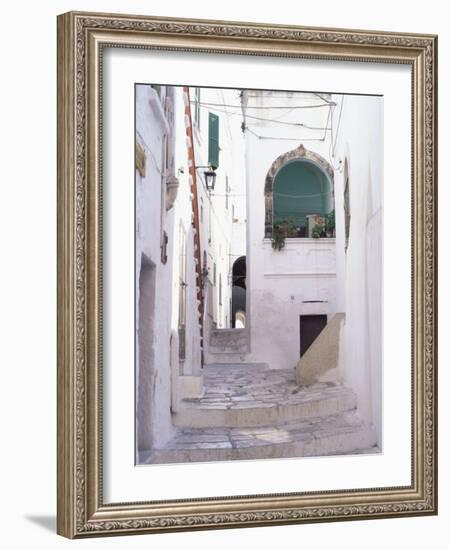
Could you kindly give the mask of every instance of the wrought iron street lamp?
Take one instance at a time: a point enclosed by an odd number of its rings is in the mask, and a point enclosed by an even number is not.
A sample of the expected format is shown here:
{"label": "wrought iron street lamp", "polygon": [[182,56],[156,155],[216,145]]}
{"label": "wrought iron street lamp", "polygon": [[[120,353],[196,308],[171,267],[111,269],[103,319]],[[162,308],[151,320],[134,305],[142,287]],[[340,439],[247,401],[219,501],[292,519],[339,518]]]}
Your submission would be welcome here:
{"label": "wrought iron street lamp", "polygon": [[212,168],[204,172],[206,187],[209,191],[213,191],[215,186],[216,178],[216,173]]}
{"label": "wrought iron street lamp", "polygon": [[207,165],[209,166],[197,166],[196,169],[206,169],[203,173],[207,190],[210,192],[214,190],[215,185],[216,181],[216,173],[214,169],[211,165]]}

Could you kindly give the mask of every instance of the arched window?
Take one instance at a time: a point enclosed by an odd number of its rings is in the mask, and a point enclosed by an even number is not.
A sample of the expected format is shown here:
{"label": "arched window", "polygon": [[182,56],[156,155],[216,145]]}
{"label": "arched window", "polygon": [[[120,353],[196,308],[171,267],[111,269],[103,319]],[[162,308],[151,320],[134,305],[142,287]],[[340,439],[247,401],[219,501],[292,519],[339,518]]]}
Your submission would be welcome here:
{"label": "arched window", "polygon": [[323,157],[312,151],[307,150],[304,146],[300,146],[283,154],[276,158],[267,174],[265,182],[265,236],[276,242],[279,237],[282,243],[285,237],[318,237],[326,235],[327,229],[327,236],[334,236],[334,219],[333,170],[331,165]]}
{"label": "arched window", "polygon": [[314,226],[322,227],[322,231],[325,232],[325,224],[327,217],[333,210],[333,195],[329,180],[325,173],[315,163],[304,160],[294,160],[283,166],[276,175],[273,184],[273,226],[275,230],[282,227],[285,237],[311,237]]}

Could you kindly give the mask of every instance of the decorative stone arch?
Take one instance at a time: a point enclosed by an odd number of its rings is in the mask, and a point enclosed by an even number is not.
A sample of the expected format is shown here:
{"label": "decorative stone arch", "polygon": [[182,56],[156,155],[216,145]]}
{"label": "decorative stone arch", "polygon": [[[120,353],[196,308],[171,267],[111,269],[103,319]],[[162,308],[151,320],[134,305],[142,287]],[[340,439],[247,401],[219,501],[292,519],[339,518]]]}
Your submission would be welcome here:
{"label": "decorative stone arch", "polygon": [[266,176],[264,192],[265,200],[265,237],[271,238],[273,233],[273,186],[275,178],[280,169],[287,164],[295,160],[308,161],[318,166],[328,178],[330,183],[333,195],[334,183],[334,172],[332,166],[325,158],[318,154],[307,149],[302,145],[277,157],[271,166]]}

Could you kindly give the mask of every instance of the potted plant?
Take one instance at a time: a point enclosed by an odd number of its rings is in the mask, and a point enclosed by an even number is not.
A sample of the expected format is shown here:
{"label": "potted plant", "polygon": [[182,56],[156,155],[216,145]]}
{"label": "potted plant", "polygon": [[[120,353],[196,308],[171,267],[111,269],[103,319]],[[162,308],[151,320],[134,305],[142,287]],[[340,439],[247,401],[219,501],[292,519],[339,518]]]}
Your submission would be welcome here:
{"label": "potted plant", "polygon": [[326,237],[335,237],[335,210],[332,210],[326,217],[325,226]]}
{"label": "potted plant", "polygon": [[280,251],[285,245],[285,235],[281,228],[281,226],[277,224],[276,223],[273,227],[273,235],[271,241],[272,245],[272,249]]}
{"label": "potted plant", "polygon": [[312,230],[312,237],[315,238],[320,238],[323,236],[325,236],[325,224],[323,224],[317,223],[319,224],[315,224]]}
{"label": "potted plant", "polygon": [[285,239],[289,236],[291,228],[290,223],[287,219],[283,219],[279,222],[274,224],[273,229],[272,248],[279,251],[283,249],[285,245]]}

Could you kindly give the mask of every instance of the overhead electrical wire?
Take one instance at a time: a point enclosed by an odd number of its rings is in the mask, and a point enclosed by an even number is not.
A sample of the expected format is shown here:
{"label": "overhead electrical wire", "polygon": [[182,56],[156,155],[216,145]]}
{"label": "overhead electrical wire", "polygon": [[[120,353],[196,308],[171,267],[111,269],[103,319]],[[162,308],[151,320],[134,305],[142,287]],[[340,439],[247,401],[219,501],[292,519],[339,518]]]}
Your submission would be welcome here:
{"label": "overhead electrical wire", "polygon": [[[235,113],[229,113],[227,110],[227,106],[224,102],[224,95],[223,90],[220,90],[223,101],[224,113],[228,116],[229,116]],[[229,139],[231,143],[231,150],[232,148],[232,144],[233,140],[232,137],[232,133],[229,126],[229,119],[227,122],[227,126],[226,126]],[[199,103],[200,105],[202,104],[200,103]]]}
{"label": "overhead electrical wire", "polygon": [[331,125],[330,126],[331,138],[329,146],[329,158],[331,163],[334,171],[342,172],[341,160],[339,166],[334,166],[332,160],[335,156],[335,151],[338,138],[339,131],[344,102],[344,96],[343,94],[341,99],[339,115],[335,134],[335,138],[334,140],[333,117],[333,112],[335,108],[332,107]]}
{"label": "overhead electrical wire", "polygon": [[341,119],[343,108],[344,100],[344,96],[342,96],[342,100],[341,100],[339,116],[337,126],[335,137],[335,140],[332,140],[332,158],[335,154],[335,149],[338,137],[338,134],[340,126]]}
{"label": "overhead electrical wire", "polygon": [[298,122],[290,122],[282,121],[278,119],[272,119],[254,116],[255,115],[250,115],[246,114],[245,116],[252,119],[262,121],[292,126],[296,126],[301,127],[312,130],[324,130],[327,128],[323,127],[316,127],[310,126],[306,124]]}
{"label": "overhead electrical wire", "polygon": [[327,103],[329,105],[336,105],[334,101],[333,103],[332,101],[327,99],[320,94],[316,92],[313,92],[314,94],[315,95],[323,101]]}
{"label": "overhead electrical wire", "polygon": [[326,122],[326,129],[323,138],[323,140],[325,140],[327,136],[327,132],[329,128],[329,120],[330,122],[332,108],[329,108],[328,115]]}
{"label": "overhead electrical wire", "polygon": [[[268,122],[290,126],[303,128],[311,130],[326,130],[326,127],[316,127],[310,126],[306,124],[298,122],[290,122],[282,121],[278,119],[271,119],[262,117],[258,117],[254,115],[250,115],[245,113],[245,118],[249,118],[260,121]],[[216,112],[220,112],[225,114],[229,116],[243,116],[238,112],[234,112],[232,113],[225,110],[214,108],[213,110]]]}
{"label": "overhead electrical wire", "polygon": [[246,125],[245,130],[252,134],[257,138],[263,140],[275,140],[296,141],[294,142],[301,141],[318,141],[320,142],[325,141],[325,137],[317,138],[295,137],[273,136],[266,136],[260,135],[255,132],[250,128]]}
{"label": "overhead electrical wire", "polygon": [[[269,107],[261,106],[250,106],[246,105],[245,108],[250,109],[260,109],[264,110],[273,109],[309,109],[327,107],[337,105],[333,102],[327,102],[324,99],[325,103],[313,105],[281,106],[273,106]],[[241,105],[236,105],[216,103],[210,102],[197,101],[193,100],[192,103],[197,103],[201,106],[208,107],[212,107],[216,106],[220,107],[229,107],[233,108],[240,109]]]}
{"label": "overhead electrical wire", "polygon": [[[325,127],[316,127],[298,122],[290,122],[251,115],[245,112],[243,114],[244,121],[248,118],[256,120],[300,128],[308,130],[324,131],[324,135],[319,138],[314,138],[261,135],[256,133],[248,126],[244,122],[242,125],[243,129],[251,133],[257,138],[261,140],[307,141],[317,141],[322,142],[326,140],[327,132],[331,131],[331,142],[329,150],[330,155],[334,156],[336,144],[343,106],[344,95],[342,98],[335,140],[333,133],[333,111],[338,104],[332,101],[328,100],[319,93],[312,92],[325,103],[314,105],[306,105],[288,106],[286,105],[265,107],[263,106],[245,106],[245,109],[260,109],[264,110],[273,109],[288,109],[292,111],[296,109],[305,109],[326,107],[329,109]],[[224,113],[228,116],[242,116],[241,112],[229,112],[226,108],[242,109],[242,105],[235,105],[223,103],[219,103],[199,101],[192,101],[192,103],[197,103],[203,107],[214,107],[213,111]],[[291,98],[291,96],[277,96],[280,97]],[[223,109],[216,108],[215,107],[222,107]]]}

